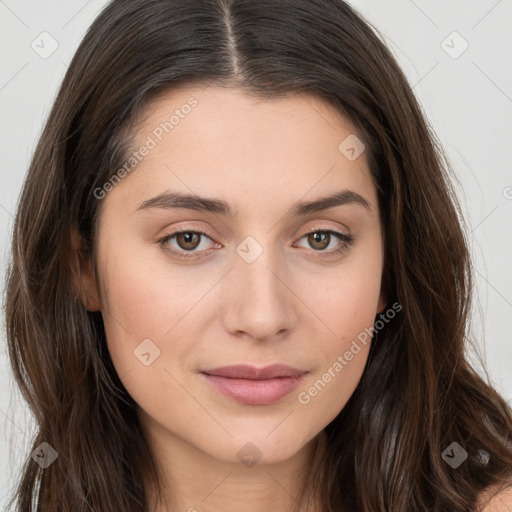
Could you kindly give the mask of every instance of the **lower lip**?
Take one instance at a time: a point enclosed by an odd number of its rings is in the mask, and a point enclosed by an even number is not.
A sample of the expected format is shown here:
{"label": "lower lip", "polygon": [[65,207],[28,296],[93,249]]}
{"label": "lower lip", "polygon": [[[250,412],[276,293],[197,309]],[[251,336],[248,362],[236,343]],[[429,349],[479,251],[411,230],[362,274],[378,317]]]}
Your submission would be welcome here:
{"label": "lower lip", "polygon": [[235,379],[203,374],[211,385],[221,393],[226,396],[240,403],[251,405],[267,405],[276,402],[292,392],[297,388],[304,375],[293,377],[284,377],[262,380]]}

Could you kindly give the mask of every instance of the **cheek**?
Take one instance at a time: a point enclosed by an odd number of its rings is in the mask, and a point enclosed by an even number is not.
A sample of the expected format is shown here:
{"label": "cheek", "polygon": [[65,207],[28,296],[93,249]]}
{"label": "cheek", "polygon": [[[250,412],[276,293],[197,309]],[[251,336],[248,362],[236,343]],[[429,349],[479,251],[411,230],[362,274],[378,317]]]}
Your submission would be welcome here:
{"label": "cheek", "polygon": [[378,299],[375,293],[359,291],[359,295],[355,294],[329,302],[330,313],[327,317],[327,321],[336,335],[327,335],[322,338],[317,338],[314,347],[309,347],[316,363],[314,369],[296,393],[296,403],[301,415],[310,419],[309,432],[312,435],[322,429],[336,417],[344,407],[357,387],[365,367],[370,347],[376,310],[367,304]]}
{"label": "cheek", "polygon": [[[187,403],[190,399],[177,382],[183,380],[174,369],[186,363],[187,356],[194,348],[197,335],[189,323],[189,319],[194,317],[193,307],[211,286],[199,284],[194,287],[186,286],[178,276],[162,278],[154,268],[133,260],[110,270],[107,289],[109,310],[103,313],[108,349],[116,371],[130,396],[145,410],[151,411],[156,417],[160,414],[168,415],[169,411],[164,413],[163,409],[174,403]],[[197,415],[197,421],[200,421],[201,411],[188,411],[191,416]]]}
{"label": "cheek", "polygon": [[[314,317],[309,323],[317,329],[317,335],[310,339],[324,339],[320,346],[322,352],[327,356],[332,357],[333,352],[345,350],[348,343],[367,328],[373,326],[379,305],[381,282],[380,259],[371,260],[358,257],[356,262],[350,262],[315,278],[301,285],[297,282],[294,290],[302,297]],[[320,332],[325,334],[319,337]]]}
{"label": "cheek", "polygon": [[[120,376],[129,370],[140,369],[142,363],[137,357],[139,346],[144,342],[150,350],[156,353],[160,352],[154,364],[167,360],[174,360],[181,351],[179,341],[185,339],[193,339],[192,334],[184,331],[188,324],[188,319],[194,316],[194,307],[214,284],[213,276],[191,283],[190,274],[178,270],[171,275],[160,272],[143,258],[131,257],[118,264],[105,265],[103,274],[108,276],[104,286],[107,306],[102,313],[111,357]],[[179,331],[179,338],[175,335]]]}
{"label": "cheek", "polygon": [[[298,391],[296,399],[297,409],[301,416],[309,418],[308,433],[313,436],[333,420],[343,409],[355,390],[363,373],[369,350],[369,345],[347,343],[332,355],[328,363],[317,373],[311,376]],[[349,361],[346,355],[351,353]]]}
{"label": "cheek", "polygon": [[309,286],[307,296],[307,303],[321,321],[323,336],[318,336],[318,323],[316,319],[312,324],[309,338],[316,341],[309,348],[317,364],[311,375],[297,391],[297,402],[300,412],[313,420],[310,425],[311,433],[322,428],[339,414],[357,387],[365,367],[370,347],[380,293],[380,270],[379,261],[371,262],[367,260],[351,266],[330,278],[326,287]]}

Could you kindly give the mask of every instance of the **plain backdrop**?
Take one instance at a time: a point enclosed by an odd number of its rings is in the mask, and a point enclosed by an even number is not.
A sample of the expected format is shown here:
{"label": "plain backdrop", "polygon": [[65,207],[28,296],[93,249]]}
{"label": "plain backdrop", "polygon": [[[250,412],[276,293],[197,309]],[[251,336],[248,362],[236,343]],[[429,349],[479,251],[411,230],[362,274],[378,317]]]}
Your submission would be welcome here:
{"label": "plain backdrop", "polygon": [[[512,34],[510,27],[512,4],[511,0],[351,0],[352,4],[381,32],[406,74],[430,122],[449,155],[452,167],[459,179],[458,191],[469,228],[475,268],[476,298],[474,315],[470,333],[487,366],[492,382],[508,401],[512,400],[512,235],[512,175],[511,171],[512,123]],[[87,28],[106,3],[102,0],[44,0],[0,0],[0,110],[1,126],[0,149],[0,272],[2,292],[9,255],[11,233],[18,195],[38,136],[68,65]],[[6,497],[14,484],[21,464],[29,457],[33,424],[30,414],[15,387],[8,363],[5,336],[5,320],[2,315],[0,341],[0,509],[5,510]]]}

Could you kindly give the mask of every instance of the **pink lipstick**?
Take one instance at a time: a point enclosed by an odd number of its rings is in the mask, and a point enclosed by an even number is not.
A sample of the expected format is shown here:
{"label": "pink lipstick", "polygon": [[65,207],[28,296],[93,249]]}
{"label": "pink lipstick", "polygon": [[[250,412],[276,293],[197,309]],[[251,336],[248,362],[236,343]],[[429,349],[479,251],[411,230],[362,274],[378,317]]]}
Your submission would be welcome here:
{"label": "pink lipstick", "polygon": [[301,370],[279,363],[259,369],[249,365],[235,365],[206,370],[201,372],[212,386],[222,394],[238,402],[249,405],[267,405],[278,401],[295,390],[307,371]]}

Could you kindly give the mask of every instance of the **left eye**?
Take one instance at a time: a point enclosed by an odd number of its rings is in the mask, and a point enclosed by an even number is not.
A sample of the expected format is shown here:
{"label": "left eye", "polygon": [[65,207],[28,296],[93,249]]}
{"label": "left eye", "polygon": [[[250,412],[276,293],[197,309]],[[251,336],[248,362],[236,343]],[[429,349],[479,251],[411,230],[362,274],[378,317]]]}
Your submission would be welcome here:
{"label": "left eye", "polygon": [[[206,248],[204,251],[195,251],[201,244],[202,237],[212,240],[205,232],[189,230],[181,230],[166,236],[158,241],[164,250],[179,257],[185,258],[189,257],[202,256],[194,253],[208,252]],[[308,242],[315,252],[325,253],[330,256],[333,253],[340,253],[347,249],[353,241],[353,236],[334,230],[314,230],[302,236],[300,240],[307,238]],[[332,248],[329,250],[325,250],[331,243],[333,236],[338,239],[339,248]],[[171,241],[176,238],[177,247],[171,247]]]}
{"label": "left eye", "polygon": [[[315,250],[315,252],[325,252],[329,254],[333,252],[343,252],[351,244],[353,240],[352,236],[335,230],[315,230],[304,235],[301,239],[307,237],[308,242]],[[332,248],[328,251],[323,250],[329,246],[334,236],[336,238],[341,242],[341,247],[335,248],[337,249]]]}

